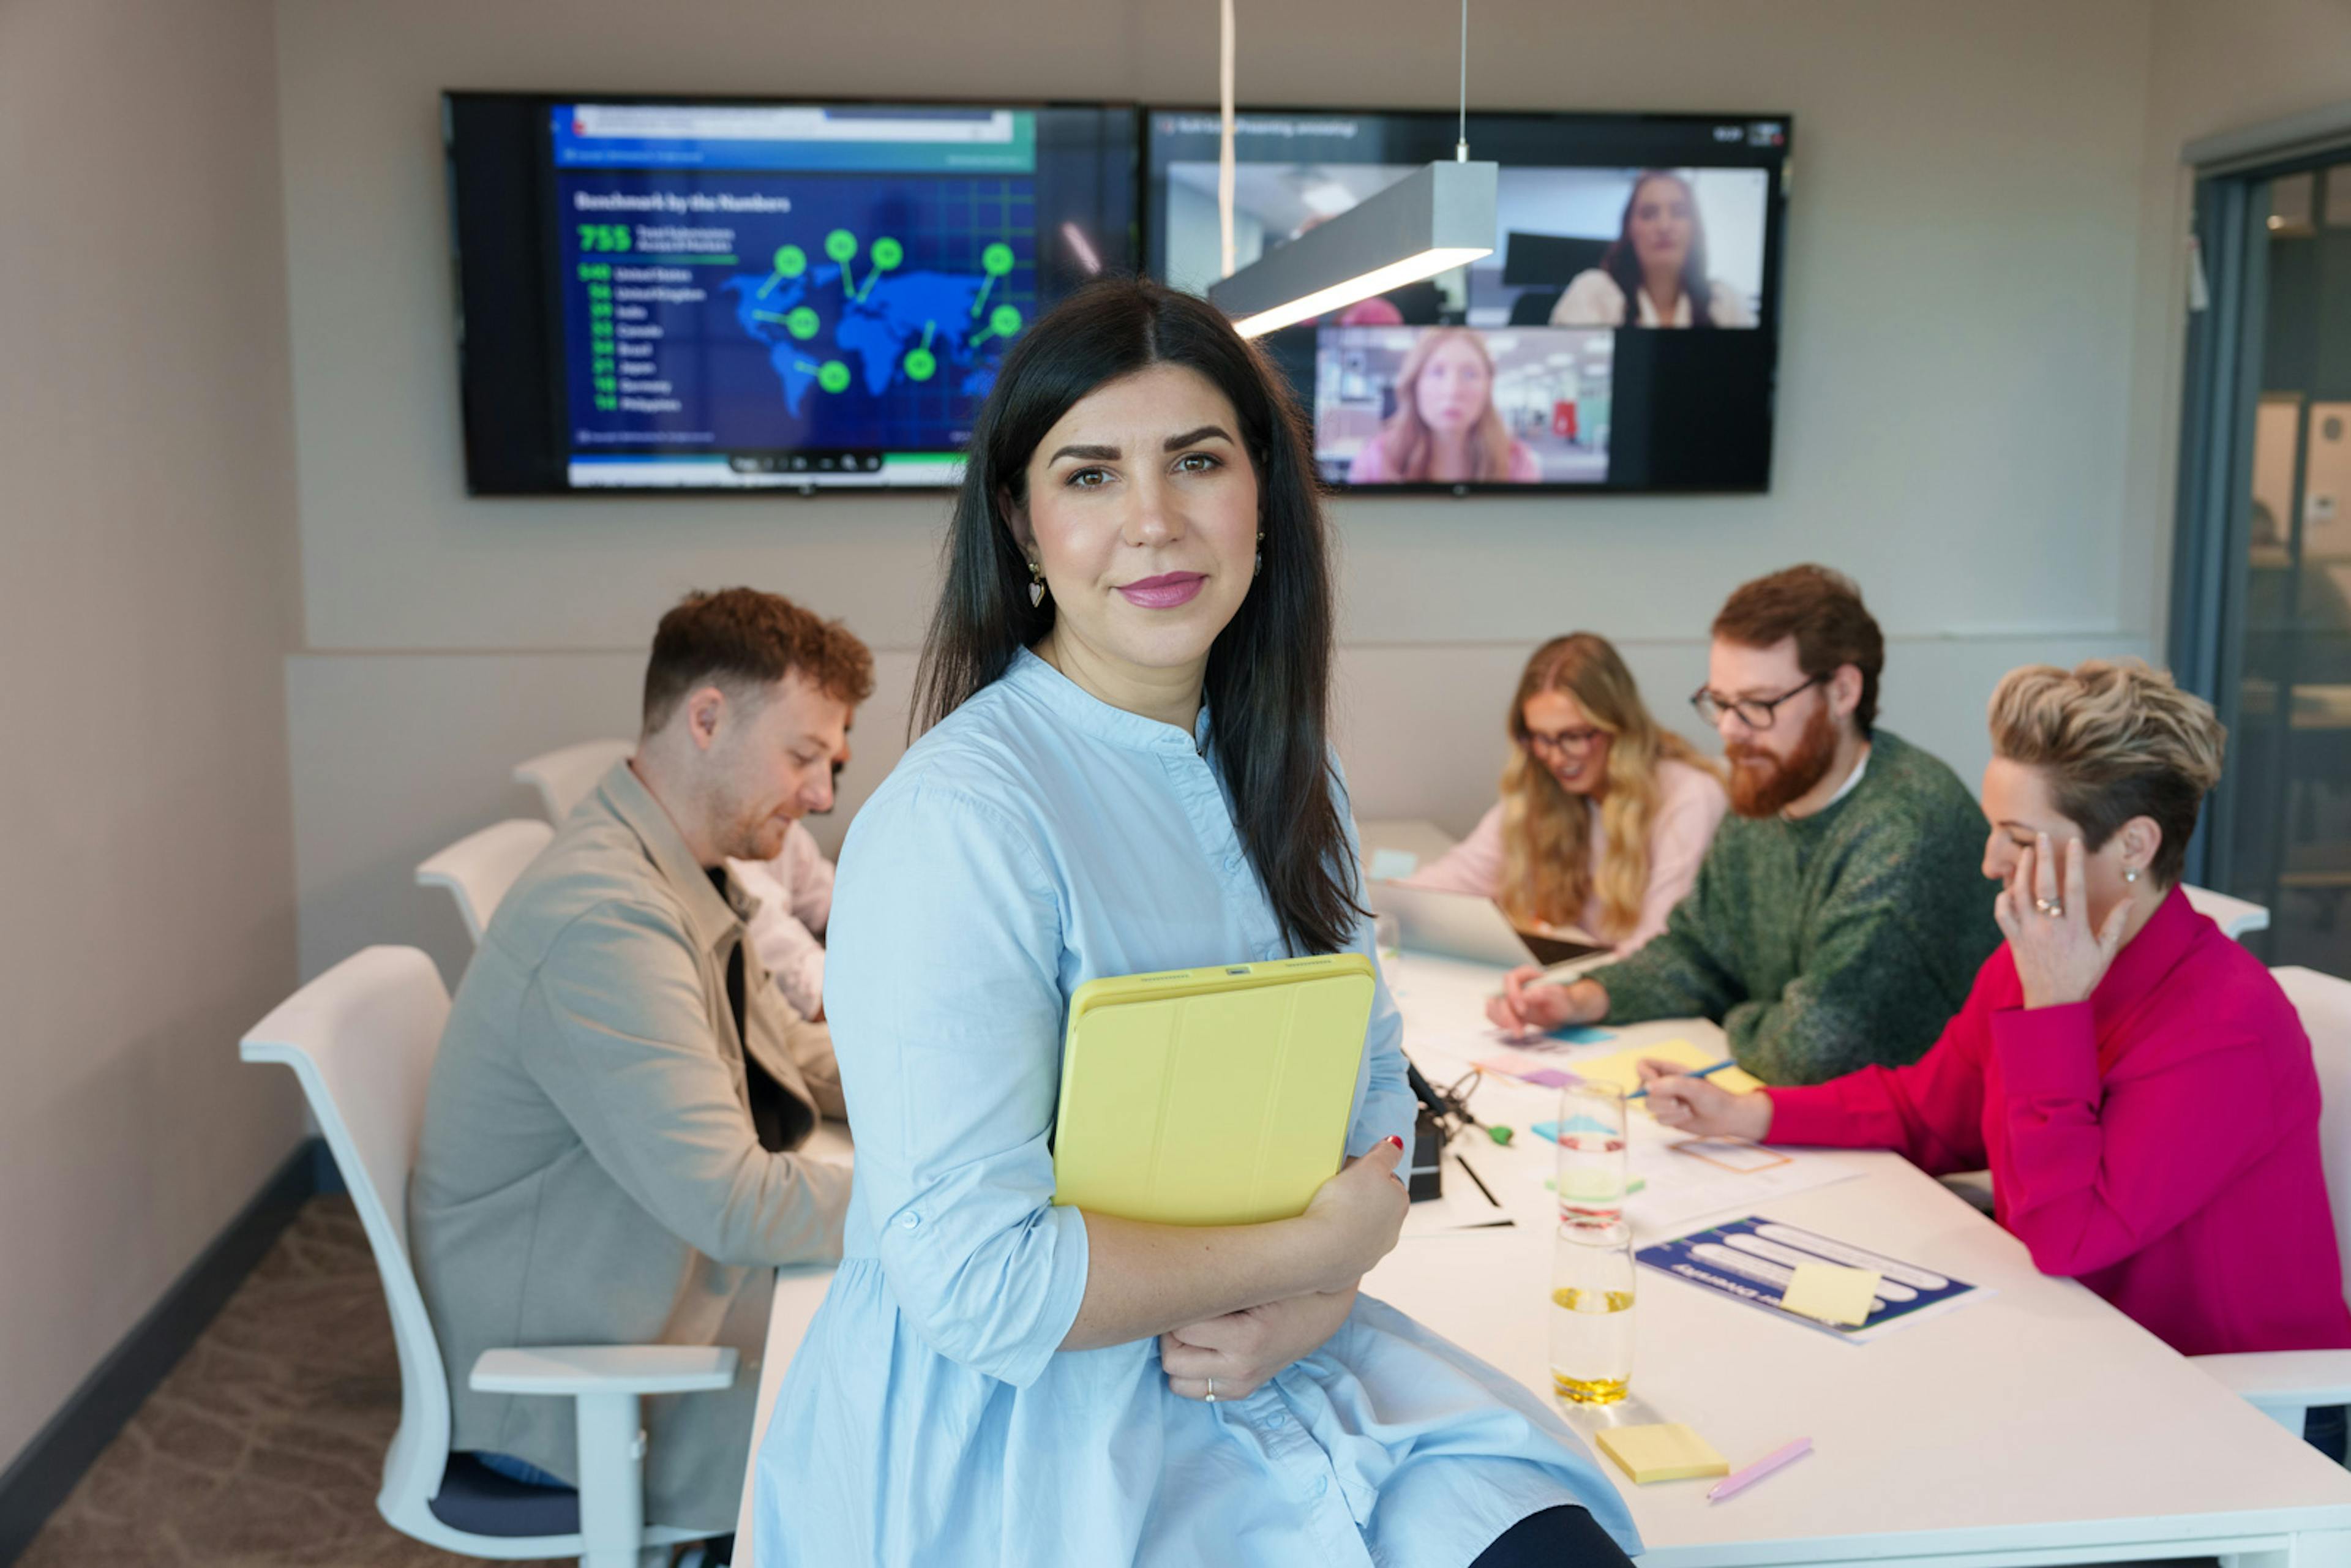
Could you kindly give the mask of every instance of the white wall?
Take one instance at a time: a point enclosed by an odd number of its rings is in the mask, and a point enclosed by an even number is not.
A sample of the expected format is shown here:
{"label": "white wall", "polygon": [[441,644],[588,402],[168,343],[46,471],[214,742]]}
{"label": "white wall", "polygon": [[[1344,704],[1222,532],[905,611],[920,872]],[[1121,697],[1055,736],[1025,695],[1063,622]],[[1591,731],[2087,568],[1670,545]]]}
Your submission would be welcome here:
{"label": "white wall", "polygon": [[[1645,6],[1484,0],[1472,12],[1471,94],[1482,106],[1787,110],[1797,135],[1774,489],[1765,497],[1351,501],[1343,506],[1347,757],[1365,815],[1426,814],[1465,828],[1490,791],[1500,706],[1524,651],[1552,632],[1585,626],[1626,642],[1655,705],[1673,718],[1701,675],[1704,625],[1738,581],[1799,559],[1826,559],[1858,577],[1894,641],[1886,718],[1972,776],[1982,761],[1981,704],[1998,673],[2023,658],[2150,652],[2169,518],[2147,507],[2126,467],[2148,426],[2135,398],[2145,353],[2163,350],[2138,311],[2152,14],[2147,0],[2000,0],[1933,7],[1846,0],[1663,0]],[[422,936],[452,964],[464,949],[453,918],[405,881],[417,857],[526,800],[503,784],[506,767],[535,747],[628,726],[637,656],[659,612],[684,588],[747,580],[849,618],[901,681],[928,601],[942,504],[920,499],[469,501],[463,497],[435,97],[442,88],[1205,98],[1216,81],[1211,13],[1125,0],[1073,14],[1044,0],[969,8],[930,0],[891,6],[883,48],[870,8],[775,9],[737,0],[645,6],[609,0],[317,6],[279,5],[281,122],[294,340],[306,642],[288,679],[306,973],[368,940]],[[1256,101],[1433,104],[1451,93],[1452,14],[1395,0],[1299,0],[1244,6],[1238,90]],[[862,798],[895,748],[879,712],[864,723],[850,794]]]}
{"label": "white wall", "polygon": [[0,7],[0,729],[11,741],[0,797],[9,837],[0,958],[0,1469],[256,1190],[302,1134],[291,1079],[236,1063],[235,1039],[293,984],[296,920],[281,660],[293,631],[294,500],[271,12],[256,0],[176,7],[112,0],[13,0]]}

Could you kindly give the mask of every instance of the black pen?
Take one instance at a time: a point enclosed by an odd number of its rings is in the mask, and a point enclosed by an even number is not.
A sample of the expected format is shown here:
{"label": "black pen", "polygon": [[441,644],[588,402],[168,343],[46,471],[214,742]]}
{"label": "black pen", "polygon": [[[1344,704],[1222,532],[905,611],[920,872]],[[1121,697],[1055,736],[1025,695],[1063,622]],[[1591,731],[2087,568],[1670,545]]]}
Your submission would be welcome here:
{"label": "black pen", "polygon": [[1479,1190],[1488,1199],[1490,1205],[1498,1208],[1502,1207],[1488,1186],[1468,1163],[1466,1158],[1457,1154],[1456,1159]]}

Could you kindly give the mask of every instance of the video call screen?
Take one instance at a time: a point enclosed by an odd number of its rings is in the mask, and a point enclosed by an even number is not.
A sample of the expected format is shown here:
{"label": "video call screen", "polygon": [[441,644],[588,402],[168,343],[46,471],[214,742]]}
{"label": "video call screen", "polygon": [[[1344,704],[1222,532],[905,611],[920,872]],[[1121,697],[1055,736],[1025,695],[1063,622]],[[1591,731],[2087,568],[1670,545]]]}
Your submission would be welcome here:
{"label": "video call screen", "polygon": [[1006,350],[1051,303],[1094,274],[1133,267],[1134,111],[1125,109],[608,101],[451,95],[449,134],[464,308],[469,473],[476,491],[932,487],[957,483],[971,424]]}
{"label": "video call screen", "polygon": [[[1490,490],[1743,491],[1768,489],[1779,318],[1778,277],[1788,116],[1470,115],[1470,156],[1500,163],[1495,252],[1479,262],[1263,340],[1313,416],[1318,462],[1325,480],[1348,489],[1468,493]],[[1235,267],[1249,263],[1347,211],[1427,162],[1453,157],[1459,122],[1448,113],[1243,112],[1236,129]],[[1222,275],[1217,191],[1218,119],[1214,111],[1157,109],[1145,115],[1145,267],[1174,286],[1203,292]]]}

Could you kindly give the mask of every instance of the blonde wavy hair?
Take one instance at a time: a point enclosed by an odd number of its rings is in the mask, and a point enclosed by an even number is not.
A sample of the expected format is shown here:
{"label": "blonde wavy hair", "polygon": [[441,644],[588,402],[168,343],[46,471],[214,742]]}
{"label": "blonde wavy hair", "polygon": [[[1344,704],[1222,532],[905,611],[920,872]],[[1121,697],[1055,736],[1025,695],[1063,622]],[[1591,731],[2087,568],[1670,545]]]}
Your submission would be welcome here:
{"label": "blonde wavy hair", "polygon": [[2227,733],[2206,701],[2178,687],[2169,675],[2139,661],[2091,660],[2069,672],[2046,664],[2020,667],[2002,678],[1989,705],[1989,727],[1996,756],[2043,770],[2056,810],[2082,828],[2085,848],[2095,852],[2134,817],[2150,818],[2163,836],[2148,869],[2158,887],[2178,883],[2203,800],[2221,777]]}
{"label": "blonde wavy hair", "polygon": [[[1575,925],[1595,893],[1602,909],[1597,936],[1612,942],[1623,940],[1635,926],[1650,877],[1650,834],[1660,800],[1659,765],[1671,758],[1712,773],[1713,765],[1679,736],[1657,727],[1619,654],[1605,638],[1580,632],[1547,642],[1530,658],[1510,705],[1507,727],[1515,744],[1501,778],[1503,864],[1498,903],[1518,925]],[[1530,748],[1524,710],[1529,699],[1548,690],[1566,693],[1582,707],[1590,724],[1610,737],[1605,790],[1599,807],[1604,849],[1598,867],[1592,866],[1586,800],[1564,789]]]}
{"label": "blonde wavy hair", "polygon": [[1474,481],[1508,479],[1513,441],[1493,402],[1494,363],[1481,334],[1468,328],[1439,328],[1423,332],[1408,352],[1395,381],[1396,409],[1377,438],[1392,476],[1401,482],[1426,481],[1434,448],[1433,435],[1417,407],[1417,384],[1423,370],[1440,348],[1454,342],[1468,343],[1485,368],[1488,377],[1486,405],[1469,434]]}

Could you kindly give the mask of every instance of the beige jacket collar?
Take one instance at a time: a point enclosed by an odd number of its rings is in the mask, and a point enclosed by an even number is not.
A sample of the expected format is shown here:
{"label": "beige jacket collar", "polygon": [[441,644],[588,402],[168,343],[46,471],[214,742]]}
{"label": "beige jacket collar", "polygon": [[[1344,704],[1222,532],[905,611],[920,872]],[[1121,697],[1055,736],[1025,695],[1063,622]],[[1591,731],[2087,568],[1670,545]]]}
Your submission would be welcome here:
{"label": "beige jacket collar", "polygon": [[673,819],[624,758],[613,766],[598,786],[600,796],[611,810],[638,836],[653,865],[679,895],[699,947],[716,955],[740,939],[754,902],[737,889],[730,873],[725,898],[686,845]]}

